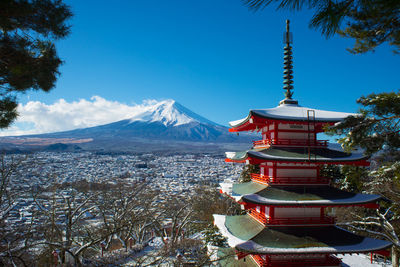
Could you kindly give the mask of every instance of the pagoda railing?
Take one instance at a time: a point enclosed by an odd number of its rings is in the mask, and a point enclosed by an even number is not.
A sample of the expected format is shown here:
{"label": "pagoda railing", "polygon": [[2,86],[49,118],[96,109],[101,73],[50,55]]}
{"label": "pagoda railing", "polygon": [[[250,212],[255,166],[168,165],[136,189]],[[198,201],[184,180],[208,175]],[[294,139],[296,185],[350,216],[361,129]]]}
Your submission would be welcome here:
{"label": "pagoda railing", "polygon": [[266,223],[267,225],[267,217],[266,219],[265,214],[263,214],[254,209],[249,209],[248,211],[250,216],[251,216],[255,219],[261,223],[265,225]]}
{"label": "pagoda railing", "polygon": [[269,265],[260,255],[256,254],[252,254],[251,256],[252,258],[256,263],[259,267],[268,267]]}
{"label": "pagoda railing", "polygon": [[298,218],[300,217],[292,218],[285,218],[267,219],[267,224],[270,225],[288,225],[309,224],[321,224],[325,225],[334,224],[335,222],[335,218],[333,217],[328,216],[325,216],[321,217],[310,217]]}
{"label": "pagoda railing", "polygon": [[257,182],[263,183],[266,184],[325,184],[323,185],[328,184],[330,183],[330,179],[325,177],[274,177],[269,176],[255,173],[251,173],[251,179]]}
{"label": "pagoda railing", "polygon": [[265,139],[263,140],[253,141],[253,145],[255,148],[268,147],[271,145],[278,146],[297,146],[302,147],[306,146],[319,147],[324,147],[328,146],[328,140],[319,140],[299,139],[278,139],[280,140],[272,139]]}
{"label": "pagoda railing", "polygon": [[293,217],[271,218],[267,218],[264,214],[259,212],[255,209],[253,208],[248,210],[250,216],[251,216],[255,219],[261,223],[265,225],[277,225],[281,226],[286,225],[303,225],[318,224],[325,225],[334,224],[335,222],[335,218],[330,216],[314,217]]}
{"label": "pagoda railing", "polygon": [[316,254],[312,254],[307,258],[303,258],[302,259],[303,255],[296,255],[296,256],[292,258],[286,257],[286,259],[273,259],[273,257],[269,260],[267,265],[258,265],[263,267],[274,266],[316,266],[320,267],[325,266],[340,266],[341,262],[342,261],[338,258],[334,256],[330,255],[325,255],[325,256],[321,258],[322,257],[311,258]]}

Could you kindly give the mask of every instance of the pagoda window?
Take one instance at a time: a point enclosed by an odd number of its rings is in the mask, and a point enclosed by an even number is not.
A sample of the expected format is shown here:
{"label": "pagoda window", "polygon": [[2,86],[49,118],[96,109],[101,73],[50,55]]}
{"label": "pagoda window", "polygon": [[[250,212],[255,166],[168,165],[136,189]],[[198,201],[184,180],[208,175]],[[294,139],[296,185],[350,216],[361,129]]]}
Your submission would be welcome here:
{"label": "pagoda window", "polygon": [[316,217],[320,217],[320,208],[310,208],[312,207],[304,208],[280,208],[276,207],[275,210],[275,217],[276,219],[281,218],[297,218]]}
{"label": "pagoda window", "polygon": [[304,169],[299,172],[298,170],[294,169],[277,168],[277,177],[306,177],[313,178],[317,177],[317,169]]}
{"label": "pagoda window", "polygon": [[277,129],[282,130],[299,131],[305,131],[314,130],[314,126],[313,125],[301,124],[285,124],[281,123],[280,125],[279,123],[279,128]]}
{"label": "pagoda window", "polygon": [[[311,164],[293,163],[278,163],[275,165],[279,168],[296,169],[309,169],[316,168],[319,166],[315,164]],[[267,165],[270,166],[272,166],[272,162],[271,165]]]}
{"label": "pagoda window", "polygon": [[302,132],[279,132],[279,139],[297,139],[306,140],[309,138],[313,140],[315,138],[315,134],[314,133]]}

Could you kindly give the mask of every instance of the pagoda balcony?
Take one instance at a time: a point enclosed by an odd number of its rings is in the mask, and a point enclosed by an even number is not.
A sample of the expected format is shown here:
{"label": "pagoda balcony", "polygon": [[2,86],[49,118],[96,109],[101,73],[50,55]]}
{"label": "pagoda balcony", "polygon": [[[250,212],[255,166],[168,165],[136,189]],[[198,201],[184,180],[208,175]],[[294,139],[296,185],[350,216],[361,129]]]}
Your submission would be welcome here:
{"label": "pagoda balcony", "polygon": [[335,222],[335,218],[330,216],[314,217],[290,217],[284,218],[286,217],[276,218],[269,218],[265,217],[265,214],[259,212],[255,209],[253,208],[248,210],[248,214],[258,221],[259,222],[267,226],[267,225],[272,226],[278,226],[301,225],[333,225]]}
{"label": "pagoda balcony", "polygon": [[299,147],[327,147],[328,145],[328,140],[319,140],[297,139],[278,139],[280,140],[272,139],[262,139],[264,140],[253,141],[253,144],[254,148],[266,148],[272,145],[275,146],[280,146]]}
{"label": "pagoda balcony", "polygon": [[259,267],[266,267],[270,266],[270,265],[268,261],[264,261],[264,260],[260,255],[254,254],[256,255],[251,255],[252,258],[256,263]]}
{"label": "pagoda balcony", "polygon": [[273,177],[265,175],[253,173],[251,173],[251,179],[256,182],[264,184],[279,185],[308,185],[306,184],[312,185],[310,184],[317,185],[315,184],[322,185],[327,185],[330,183],[330,179],[325,177]]}

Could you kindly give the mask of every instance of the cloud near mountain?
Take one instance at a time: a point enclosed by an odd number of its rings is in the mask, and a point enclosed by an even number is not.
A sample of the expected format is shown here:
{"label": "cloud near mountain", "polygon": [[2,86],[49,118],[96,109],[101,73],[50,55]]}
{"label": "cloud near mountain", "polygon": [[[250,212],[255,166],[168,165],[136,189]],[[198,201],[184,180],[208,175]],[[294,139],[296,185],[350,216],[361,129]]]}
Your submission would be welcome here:
{"label": "cloud near mountain", "polygon": [[[161,104],[172,100],[159,101],[153,100],[146,100],[139,104],[135,104],[129,105],[115,101],[110,101],[98,96],[94,96],[89,99],[91,100],[81,99],[79,101],[67,102],[63,98],[54,103],[49,105],[38,101],[30,101],[24,105],[20,104],[17,109],[20,115],[16,123],[8,129],[0,131],[0,136],[9,136],[46,133],[64,131],[80,128],[86,128],[126,119],[137,120],[145,119],[145,115],[157,113],[157,108]],[[185,123],[188,118],[177,116],[180,114],[161,114],[160,112],[159,116],[170,115],[172,120],[175,119],[177,123]]]}

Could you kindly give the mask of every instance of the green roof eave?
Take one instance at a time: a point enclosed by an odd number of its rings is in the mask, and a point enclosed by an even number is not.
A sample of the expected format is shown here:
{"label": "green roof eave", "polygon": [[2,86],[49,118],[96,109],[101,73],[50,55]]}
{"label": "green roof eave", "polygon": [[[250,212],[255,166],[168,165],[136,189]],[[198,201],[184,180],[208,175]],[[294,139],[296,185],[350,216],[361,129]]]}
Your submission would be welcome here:
{"label": "green roof eave", "polygon": [[260,184],[256,182],[250,181],[251,182],[241,183],[221,184],[221,191],[226,194],[239,201],[259,205],[288,206],[302,206],[306,205],[311,206],[321,206],[366,205],[373,203],[374,204],[383,199],[382,196],[374,194],[365,194],[349,192],[332,187],[328,185],[292,185],[288,186],[282,185],[268,185]]}
{"label": "green roof eave", "polygon": [[285,147],[269,147],[271,148],[257,149],[251,149],[247,151],[235,152],[227,152],[227,158],[234,161],[241,161],[245,160],[249,157],[257,159],[273,161],[285,161],[302,162],[306,161],[321,162],[354,161],[361,161],[369,159],[361,153],[348,153],[341,151],[328,148],[311,148],[303,147],[299,148]]}
{"label": "green roof eave", "polygon": [[226,216],[225,221],[225,225],[231,234],[238,238],[242,240],[248,240],[252,238],[261,232],[264,228],[264,226],[255,220],[251,217],[247,215],[240,215],[238,216]]}
{"label": "green roof eave", "polygon": [[390,247],[392,243],[382,240],[369,238],[357,235],[335,226],[292,226],[288,227],[282,226],[274,226],[266,227],[255,221],[250,215],[224,216],[219,215],[216,224],[223,235],[228,237],[228,243],[240,251],[253,254],[286,254],[309,253],[352,253],[376,251]]}
{"label": "green roof eave", "polygon": [[383,198],[379,195],[373,194],[363,194],[347,192],[327,185],[318,186],[308,185],[306,186],[271,186],[252,194],[243,195],[241,199],[248,203],[263,205],[277,205],[282,206],[305,205],[325,205],[330,206],[353,205],[359,205],[375,203]]}
{"label": "green roof eave", "polygon": [[242,195],[253,194],[261,191],[267,188],[269,186],[254,182],[246,182],[244,183],[239,183],[233,184],[232,189],[232,193],[236,195]]}
{"label": "green roof eave", "polygon": [[250,240],[235,246],[238,250],[249,253],[266,254],[286,254],[309,253],[351,253],[368,252],[385,249],[391,246],[390,242],[378,239],[374,239],[357,235],[335,226],[314,226],[286,227],[277,226],[273,227],[268,227]]}

